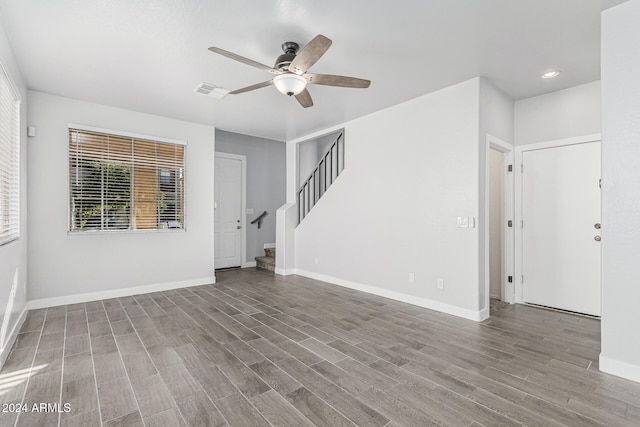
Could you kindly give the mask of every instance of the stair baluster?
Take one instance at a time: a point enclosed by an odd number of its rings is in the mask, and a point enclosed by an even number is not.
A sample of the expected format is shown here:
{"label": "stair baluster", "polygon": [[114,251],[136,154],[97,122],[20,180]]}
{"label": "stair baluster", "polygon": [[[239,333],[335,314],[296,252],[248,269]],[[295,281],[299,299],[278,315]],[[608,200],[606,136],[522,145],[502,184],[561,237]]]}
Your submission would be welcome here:
{"label": "stair baluster", "polygon": [[337,178],[344,168],[344,144],[343,133],[340,133],[334,142],[325,154],[320,160],[314,169],[297,191],[298,216],[298,225],[302,221]]}

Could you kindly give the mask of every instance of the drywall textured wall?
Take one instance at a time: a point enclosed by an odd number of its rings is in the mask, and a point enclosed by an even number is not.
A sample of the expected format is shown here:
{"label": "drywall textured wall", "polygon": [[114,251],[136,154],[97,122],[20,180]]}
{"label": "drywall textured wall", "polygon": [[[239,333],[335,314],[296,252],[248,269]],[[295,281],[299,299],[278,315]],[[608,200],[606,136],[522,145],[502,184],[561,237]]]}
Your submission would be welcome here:
{"label": "drywall textured wall", "polygon": [[637,259],[640,249],[640,228],[637,223],[640,216],[640,87],[638,80],[640,73],[640,26],[640,1],[630,1],[604,11],[602,15],[602,92],[603,96],[602,183],[602,346],[600,362],[600,369],[640,382],[640,341],[638,337],[640,290],[640,266]]}
{"label": "drywall textured wall", "polygon": [[[345,124],[345,170],[296,230],[296,269],[414,297],[435,301],[475,313],[481,308],[478,271],[479,253],[478,228],[457,228],[457,217],[478,217],[479,166],[479,77],[367,116]],[[436,289],[437,278],[444,279],[444,289]],[[415,283],[410,283],[409,274],[414,273]]]}
{"label": "drywall textured wall", "polygon": [[[245,155],[247,160],[247,209],[253,209],[255,213],[247,215],[246,246],[246,262],[253,262],[256,256],[264,256],[264,244],[272,244],[276,242],[276,211],[285,203],[286,195],[286,146],[284,142],[261,138],[218,130],[216,130],[216,151],[233,154]],[[265,210],[269,213],[263,220],[261,228],[257,229],[257,224],[252,225],[249,223]]]}
{"label": "drywall textured wall", "polygon": [[[172,283],[201,283],[213,281],[213,176],[215,131],[213,127],[175,120],[37,92],[29,91],[29,125],[36,127],[37,136],[29,139],[28,149],[29,175],[28,201],[30,206],[28,218],[29,236],[29,300],[33,300],[101,292],[134,287]],[[176,230],[109,233],[68,233],[68,123],[187,141],[186,170],[186,232]]]}
{"label": "drywall textured wall", "polygon": [[539,96],[525,99],[515,102],[515,145],[521,145],[586,135],[601,133],[601,95],[600,80],[585,84]]}
{"label": "drywall textured wall", "polygon": [[513,144],[514,136],[514,109],[515,105],[513,99],[500,90],[486,78],[480,78],[480,142],[483,148],[486,146],[486,132],[509,144]]}
{"label": "drywall textured wall", "polygon": [[27,89],[14,58],[10,45],[4,33],[4,29],[0,25],[0,63],[5,70],[21,97],[20,124],[21,137],[20,152],[20,239],[0,246],[0,314],[1,318],[0,329],[0,365],[9,353],[12,340],[16,338],[12,333],[18,330],[20,317],[26,306],[27,268],[27,144],[26,128],[27,124]]}

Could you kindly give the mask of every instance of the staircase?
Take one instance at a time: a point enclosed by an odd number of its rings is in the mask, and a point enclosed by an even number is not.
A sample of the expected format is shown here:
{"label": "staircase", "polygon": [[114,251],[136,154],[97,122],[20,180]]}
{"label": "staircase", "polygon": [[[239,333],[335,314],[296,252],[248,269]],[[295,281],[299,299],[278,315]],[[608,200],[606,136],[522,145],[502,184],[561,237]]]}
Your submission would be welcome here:
{"label": "staircase", "polygon": [[344,168],[344,141],[343,134],[341,131],[335,141],[317,164],[314,170],[302,184],[297,192],[298,218],[298,225],[300,223],[338,177]]}
{"label": "staircase", "polygon": [[264,248],[265,256],[255,257],[256,264],[256,268],[265,270],[270,271],[275,271],[275,254],[276,248]]}

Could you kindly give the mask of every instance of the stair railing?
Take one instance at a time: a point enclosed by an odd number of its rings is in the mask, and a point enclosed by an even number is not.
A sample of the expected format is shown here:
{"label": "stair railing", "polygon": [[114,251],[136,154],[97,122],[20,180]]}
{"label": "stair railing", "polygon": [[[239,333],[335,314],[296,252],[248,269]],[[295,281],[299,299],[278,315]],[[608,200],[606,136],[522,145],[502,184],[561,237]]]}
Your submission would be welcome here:
{"label": "stair railing", "polygon": [[303,183],[298,190],[297,194],[298,214],[298,225],[301,222],[333,183],[344,169],[344,140],[342,131],[331,146],[317,164],[313,171]]}
{"label": "stair railing", "polygon": [[257,218],[250,222],[252,223],[249,224],[255,224],[257,221],[257,228],[260,229],[261,227],[262,222],[263,218],[267,215],[267,211],[263,211]]}

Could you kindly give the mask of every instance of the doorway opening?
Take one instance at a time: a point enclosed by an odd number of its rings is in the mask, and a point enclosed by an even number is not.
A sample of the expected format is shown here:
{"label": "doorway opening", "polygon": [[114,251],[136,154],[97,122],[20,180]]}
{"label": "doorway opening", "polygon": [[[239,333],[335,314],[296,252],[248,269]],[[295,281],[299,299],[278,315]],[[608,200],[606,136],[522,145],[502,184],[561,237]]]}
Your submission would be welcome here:
{"label": "doorway opening", "polygon": [[489,252],[489,295],[491,299],[495,299],[502,300],[503,291],[505,278],[503,273],[504,255],[504,232],[503,230],[505,221],[504,216],[504,177],[505,154],[494,148],[490,148],[489,153]]}
{"label": "doorway opening", "polygon": [[491,300],[509,303],[515,302],[514,287],[514,194],[514,146],[487,133],[486,155],[485,198],[485,226],[484,230],[485,258],[485,307],[489,308]]}
{"label": "doorway opening", "polygon": [[245,267],[246,251],[246,207],[246,157],[242,155],[215,152],[214,177],[214,269]]}

